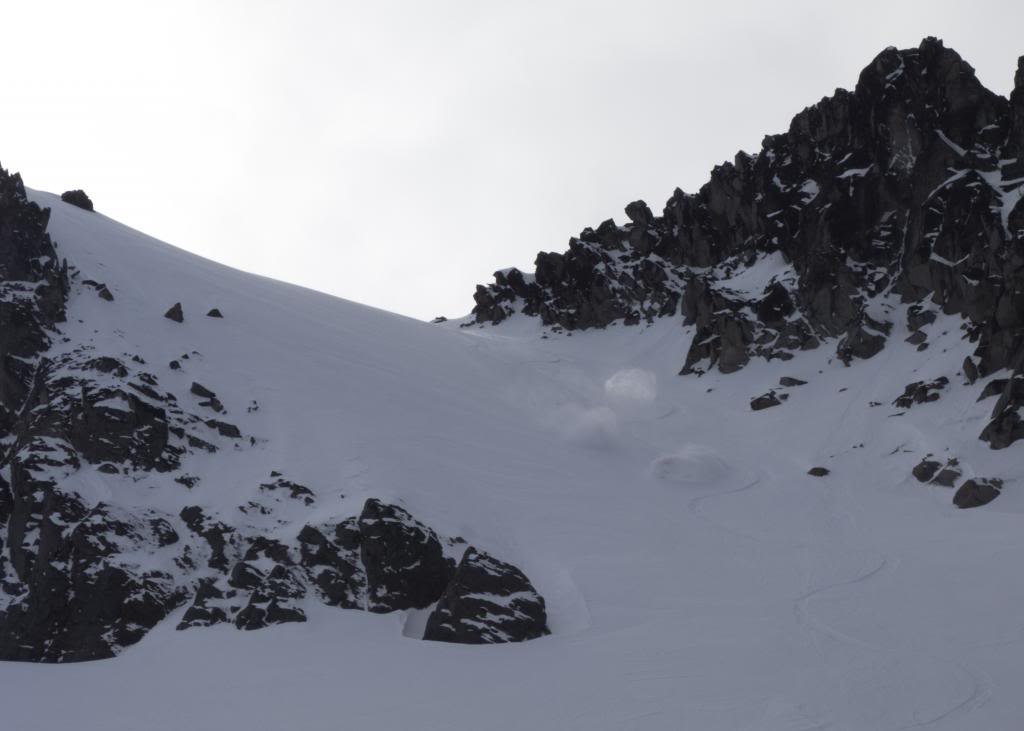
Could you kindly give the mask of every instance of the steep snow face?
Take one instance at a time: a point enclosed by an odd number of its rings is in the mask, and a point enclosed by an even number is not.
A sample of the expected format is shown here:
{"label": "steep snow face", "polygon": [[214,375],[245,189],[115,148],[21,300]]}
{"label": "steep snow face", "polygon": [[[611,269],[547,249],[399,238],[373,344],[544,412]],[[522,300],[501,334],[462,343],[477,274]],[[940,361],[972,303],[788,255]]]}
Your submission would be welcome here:
{"label": "steep snow face", "polygon": [[[576,729],[1016,728],[1023,713],[1020,611],[1024,596],[1020,443],[995,451],[977,438],[993,399],[977,400],[985,382],[965,388],[959,366],[973,346],[961,338],[959,318],[940,315],[927,326],[930,358],[920,358],[899,316],[883,352],[845,367],[822,349],[799,353],[789,362],[758,362],[734,374],[675,375],[694,329],[674,321],[553,336],[534,318],[513,316],[498,329],[429,325],[215,265],[40,192],[31,197],[53,210],[49,231],[77,272],[57,348],[89,343],[106,352],[138,354],[186,413],[212,413],[190,389],[194,381],[215,392],[228,420],[253,442],[211,434],[219,451],[184,453],[177,471],[109,475],[86,463],[64,482],[89,502],[173,514],[192,504],[243,523],[260,519],[237,512],[274,470],[309,488],[316,501],[281,500],[264,530],[288,543],[306,523],[344,520],[372,496],[401,505],[445,536],[455,536],[522,569],[546,600],[551,635],[520,644],[480,647],[421,641],[424,609],[375,614],[305,602],[306,621],[244,633],[227,624],[176,631],[184,606],[115,659],[59,667],[0,663],[4,724],[12,728],[153,729],[201,728]],[[926,458],[942,464],[957,459],[954,488],[969,477],[1002,478],[1002,495],[975,511],[952,507],[953,488],[919,482],[910,472]],[[893,403],[912,381],[930,385],[945,377],[950,384],[902,407]],[[750,400],[771,391],[779,405],[754,412]],[[182,324],[161,316],[176,301],[183,305]],[[85,278],[105,284],[114,300],[100,299]],[[812,466],[830,470],[823,478],[806,474]],[[184,474],[197,479],[191,488],[174,480]],[[224,318],[204,317],[215,306]]]}

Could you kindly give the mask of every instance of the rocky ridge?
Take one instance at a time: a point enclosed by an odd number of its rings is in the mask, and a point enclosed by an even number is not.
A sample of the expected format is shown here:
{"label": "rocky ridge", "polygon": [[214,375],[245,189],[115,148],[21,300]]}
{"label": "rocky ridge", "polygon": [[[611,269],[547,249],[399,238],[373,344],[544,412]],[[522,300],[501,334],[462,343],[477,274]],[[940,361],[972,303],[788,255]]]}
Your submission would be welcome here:
{"label": "rocky ridge", "polygon": [[885,49],[862,72],[853,91],[841,90],[797,114],[786,133],[767,136],[757,154],[740,153],[711,172],[710,180],[693,195],[676,190],[657,216],[643,200],[626,205],[626,223],[608,220],[571,238],[567,252],[539,252],[532,275],[512,268],[495,273],[495,283],[475,289],[473,319],[477,324],[497,324],[516,314],[537,317],[554,331],[637,324],[677,316],[694,332],[680,373],[698,375],[712,368],[731,374],[758,358],[787,360],[797,351],[828,347],[845,363],[875,356],[885,347],[897,318],[904,318],[919,351],[928,349],[924,329],[940,312],[963,317],[963,335],[977,347],[962,369],[972,382],[1006,370],[1008,379],[981,437],[997,450],[1023,438],[1024,372],[1024,186],[1024,56],[1020,60],[1009,100],[984,88],[967,62],[936,38],[926,38],[917,49]]}

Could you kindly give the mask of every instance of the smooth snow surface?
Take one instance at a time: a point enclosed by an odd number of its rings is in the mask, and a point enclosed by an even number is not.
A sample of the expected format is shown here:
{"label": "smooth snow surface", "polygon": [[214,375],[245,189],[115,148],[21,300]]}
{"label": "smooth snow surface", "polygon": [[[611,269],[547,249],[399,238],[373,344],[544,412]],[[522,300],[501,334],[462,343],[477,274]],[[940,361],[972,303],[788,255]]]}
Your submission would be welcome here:
{"label": "smooth snow surface", "polygon": [[[922,355],[903,342],[902,317],[882,354],[847,368],[829,359],[830,345],[785,363],[755,361],[738,374],[677,377],[692,332],[672,317],[654,325],[544,337],[538,321],[518,317],[496,328],[429,325],[212,264],[40,192],[33,199],[53,209],[51,229],[60,251],[87,277],[107,284],[116,300],[107,303],[85,288],[72,296],[67,334],[114,352],[141,353],[164,387],[183,395],[194,380],[214,390],[243,432],[259,436],[258,446],[188,459],[183,468],[202,479],[191,492],[174,483],[120,483],[83,469],[82,493],[122,504],[237,506],[275,468],[319,494],[314,515],[297,512],[281,534],[294,535],[305,520],[355,514],[367,496],[399,500],[418,518],[521,567],[548,601],[553,636],[523,644],[479,647],[419,642],[420,614],[375,615],[308,604],[309,621],[245,633],[230,626],[176,632],[174,616],[115,660],[66,666],[0,663],[0,714],[4,729],[102,731],[218,730],[604,730],[1019,729],[1024,718],[1024,501],[1020,493],[1024,444],[993,452],[977,438],[994,401],[974,402],[982,386],[960,387],[959,365],[972,346],[960,339],[959,319],[941,318],[928,328],[930,349]],[[959,512],[951,504],[952,490],[918,484],[909,471],[927,453],[960,457],[965,476],[1006,479],[1003,495],[984,508]],[[890,404],[908,382],[943,376],[953,381],[940,400],[902,412]],[[748,401],[775,386],[783,374],[807,380],[779,407],[752,413]],[[178,300],[186,313],[181,325],[161,317]],[[195,350],[177,373],[165,364]],[[824,479],[805,474],[814,465],[832,470]],[[223,320],[203,317],[213,306],[225,313]]]}

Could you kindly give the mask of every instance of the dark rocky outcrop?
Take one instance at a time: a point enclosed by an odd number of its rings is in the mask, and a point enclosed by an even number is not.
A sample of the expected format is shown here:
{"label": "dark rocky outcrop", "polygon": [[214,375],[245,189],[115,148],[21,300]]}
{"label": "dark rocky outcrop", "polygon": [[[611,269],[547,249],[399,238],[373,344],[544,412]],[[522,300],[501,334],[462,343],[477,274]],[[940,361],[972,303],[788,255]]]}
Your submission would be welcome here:
{"label": "dark rocky outcrop", "polygon": [[65,304],[69,286],[67,266],[58,256],[55,246],[46,231],[49,219],[49,212],[28,201],[21,178],[0,168],[0,438],[10,434],[18,412],[29,395],[39,356],[50,344],[52,328],[65,319]]}
{"label": "dark rocky outcrop", "polygon": [[[438,605],[432,639],[471,643],[521,641],[548,633],[543,601],[519,569],[470,548],[457,571],[453,560],[446,558],[441,539],[401,507],[370,498],[360,514],[338,522],[303,526],[292,544],[262,535],[243,535],[195,507],[186,508],[181,517],[189,528],[207,543],[208,565],[219,574],[198,580],[178,630],[230,622],[240,629],[258,629],[281,623],[306,621],[302,602],[312,597],[330,606],[381,612]],[[294,486],[277,473],[272,493]]]}
{"label": "dark rocky outcrop", "polygon": [[[177,516],[142,507],[144,500],[127,508],[100,502],[76,491],[76,474],[92,470],[89,479],[120,480],[144,492],[151,477],[168,472],[165,480],[192,490],[199,480],[181,469],[183,457],[192,452],[216,453],[221,439],[242,440],[237,425],[188,412],[137,354],[101,352],[92,340],[74,343],[61,330],[69,294],[93,293],[112,302],[108,286],[69,271],[46,232],[49,212],[28,201],[20,179],[0,170],[0,660],[67,662],[107,658],[136,642],[180,605],[187,607],[178,625],[181,630],[228,622],[245,631],[305,619],[304,603],[315,599],[332,606],[381,612],[433,605],[448,588],[456,563],[445,555],[447,543],[400,507],[369,499],[360,515],[304,527],[292,539],[281,538],[282,512],[295,503],[314,505],[315,491],[276,472],[270,481],[253,487],[253,497],[228,515],[198,504],[185,506]],[[193,381],[189,390],[202,407],[225,412],[214,391]],[[180,302],[165,315],[178,323],[184,320]],[[170,366],[179,372],[191,356],[185,353]],[[494,632],[508,620],[494,615]]]}
{"label": "dark rocky outcrop", "polygon": [[260,491],[271,492],[281,491],[289,496],[292,500],[300,500],[306,505],[312,505],[315,501],[315,494],[307,487],[279,476],[269,483],[264,483],[260,485]]}
{"label": "dark rocky outcrop", "polygon": [[[165,572],[146,569],[124,557],[147,547],[175,546],[180,540],[167,518],[153,513],[135,516],[101,503],[88,511],[74,496],[62,495],[51,500],[39,530],[40,536],[36,552],[19,552],[14,563],[24,596],[0,615],[0,657],[9,660],[29,660],[51,662],[70,662],[110,657],[117,648],[133,644],[184,600],[184,593]],[[65,538],[61,527],[64,521],[71,521],[74,528]],[[19,538],[24,533],[16,532],[10,537]]]}
{"label": "dark rocky outcrop", "polygon": [[826,468],[822,467],[813,467],[808,470],[808,475],[819,477],[824,477],[830,474],[830,470]]}
{"label": "dark rocky outcrop", "polygon": [[480,644],[518,642],[537,638],[549,634],[545,603],[523,572],[470,546],[466,551],[437,606],[428,619],[424,635],[426,640]]}
{"label": "dark rocky outcrop", "polygon": [[223,318],[223,314],[221,312],[218,308],[213,308],[206,313],[206,316],[212,318],[219,318],[217,319]]}
{"label": "dark rocky outcrop", "polygon": [[893,401],[894,405],[901,408],[910,408],[914,405],[937,401],[940,397],[939,392],[947,386],[949,382],[946,377],[941,377],[931,382],[918,381],[907,385],[903,393]]}

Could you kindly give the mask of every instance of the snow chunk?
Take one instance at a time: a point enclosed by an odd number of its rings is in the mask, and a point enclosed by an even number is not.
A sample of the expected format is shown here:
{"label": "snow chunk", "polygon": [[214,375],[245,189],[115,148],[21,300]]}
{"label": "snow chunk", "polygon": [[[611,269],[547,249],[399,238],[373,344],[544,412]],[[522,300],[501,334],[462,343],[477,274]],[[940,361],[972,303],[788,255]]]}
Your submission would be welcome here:
{"label": "snow chunk", "polygon": [[809,179],[800,186],[800,191],[804,198],[804,204],[808,203],[816,198],[820,191],[820,187],[816,181]]}
{"label": "snow chunk", "polygon": [[721,482],[732,473],[732,467],[714,450],[703,445],[689,444],[672,454],[665,455],[654,460],[651,464],[651,473],[657,478],[665,482],[681,485],[711,485]]}
{"label": "snow chunk", "polygon": [[574,406],[568,408],[564,411],[560,420],[560,432],[567,441],[584,446],[598,448],[605,448],[612,445],[618,432],[618,420],[614,411],[607,406],[587,407]]}
{"label": "snow chunk", "polygon": [[636,404],[648,404],[653,402],[657,395],[657,377],[653,372],[641,369],[625,369],[617,372],[605,381],[604,386],[605,393],[611,403],[628,406]]}
{"label": "snow chunk", "polygon": [[873,165],[862,168],[853,168],[845,171],[836,177],[839,179],[844,179],[852,177],[860,177],[864,176],[872,169]]}

